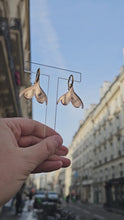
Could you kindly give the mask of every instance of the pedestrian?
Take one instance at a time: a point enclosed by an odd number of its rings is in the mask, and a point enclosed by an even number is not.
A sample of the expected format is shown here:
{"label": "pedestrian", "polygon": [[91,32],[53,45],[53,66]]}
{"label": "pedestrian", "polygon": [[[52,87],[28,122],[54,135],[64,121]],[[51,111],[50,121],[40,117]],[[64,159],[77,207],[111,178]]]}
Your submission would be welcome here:
{"label": "pedestrian", "polygon": [[[58,169],[62,167],[67,167],[70,165],[70,161],[68,158],[62,157],[67,155],[68,149],[64,146],[62,144],[63,141],[60,135],[52,129],[40,123],[34,120],[23,118],[1,118],[0,121],[0,190],[0,207],[4,204],[16,195],[16,194],[20,189],[26,180],[30,173],[37,173],[53,171]],[[44,126],[45,126],[45,137],[44,134]]]}
{"label": "pedestrian", "polygon": [[33,193],[31,189],[28,195],[29,199],[28,206],[28,211],[31,211],[32,207],[32,205]]}
{"label": "pedestrian", "polygon": [[69,193],[66,197],[66,201],[68,205],[70,197]]}
{"label": "pedestrian", "polygon": [[15,203],[15,214],[18,215],[22,213],[23,211],[24,204],[23,197],[23,192],[24,184],[19,191],[17,193],[15,197],[16,202]]}

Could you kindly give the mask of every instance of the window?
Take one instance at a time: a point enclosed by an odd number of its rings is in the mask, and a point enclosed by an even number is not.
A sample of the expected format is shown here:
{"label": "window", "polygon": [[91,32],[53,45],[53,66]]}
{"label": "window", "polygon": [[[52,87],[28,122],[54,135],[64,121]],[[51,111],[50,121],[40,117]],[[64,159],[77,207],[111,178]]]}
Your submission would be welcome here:
{"label": "window", "polygon": [[96,163],[95,161],[94,166],[97,166],[97,162]]}
{"label": "window", "polygon": [[123,164],[121,162],[119,165],[120,171],[124,170],[123,169]]}
{"label": "window", "polygon": [[119,113],[117,114],[116,115],[116,119],[119,119],[119,115],[120,117]]}
{"label": "window", "polygon": [[121,138],[119,134],[117,137],[118,142],[119,140],[120,142],[120,138]]}
{"label": "window", "polygon": [[107,158],[105,156],[104,161],[105,162],[107,162]]}
{"label": "window", "polygon": [[113,180],[115,178],[115,174],[113,172],[112,177]]}
{"label": "window", "polygon": [[107,182],[108,178],[108,175],[105,175],[105,179]]}
{"label": "window", "polygon": [[112,123],[111,120],[109,120],[109,124],[111,127]]}
{"label": "window", "polygon": [[106,145],[104,145],[104,149],[106,150]]}
{"label": "window", "polygon": [[111,155],[111,160],[113,160],[113,155]]}
{"label": "window", "polygon": [[123,175],[123,171],[121,169],[120,174],[121,178]]}

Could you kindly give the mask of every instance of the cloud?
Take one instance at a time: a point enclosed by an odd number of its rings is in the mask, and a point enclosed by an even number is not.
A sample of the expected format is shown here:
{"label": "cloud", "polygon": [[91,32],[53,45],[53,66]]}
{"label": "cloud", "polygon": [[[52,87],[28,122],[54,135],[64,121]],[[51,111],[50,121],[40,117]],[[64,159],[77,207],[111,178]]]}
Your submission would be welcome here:
{"label": "cloud", "polygon": [[47,0],[38,0],[36,1],[32,1],[31,6],[31,14],[33,30],[32,33],[34,37],[33,38],[33,42],[34,40],[38,41],[36,43],[38,46],[38,53],[40,52],[42,56],[43,61],[51,65],[56,65],[62,67],[66,66],[65,65],[65,62],[62,55],[60,50],[60,46],[57,32],[55,29],[50,17],[50,12]]}

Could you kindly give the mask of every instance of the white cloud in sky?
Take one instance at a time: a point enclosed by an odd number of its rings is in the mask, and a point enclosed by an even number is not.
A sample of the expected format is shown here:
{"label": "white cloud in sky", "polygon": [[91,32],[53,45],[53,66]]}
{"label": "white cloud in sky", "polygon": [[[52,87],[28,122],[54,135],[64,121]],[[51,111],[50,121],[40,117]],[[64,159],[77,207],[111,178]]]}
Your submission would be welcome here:
{"label": "white cloud in sky", "polygon": [[[32,2],[32,7],[36,8],[33,12],[32,19],[36,22],[35,27],[35,33],[32,34],[34,35],[35,37],[37,33],[40,36],[37,38],[38,42],[38,48],[39,46],[38,52],[39,50],[42,54],[42,58],[44,62],[55,65],[64,67],[65,66],[65,62],[62,54],[60,50],[60,46],[57,32],[55,29],[50,17],[50,11],[49,9],[47,0],[39,0]],[[36,3],[37,1],[37,5]]]}

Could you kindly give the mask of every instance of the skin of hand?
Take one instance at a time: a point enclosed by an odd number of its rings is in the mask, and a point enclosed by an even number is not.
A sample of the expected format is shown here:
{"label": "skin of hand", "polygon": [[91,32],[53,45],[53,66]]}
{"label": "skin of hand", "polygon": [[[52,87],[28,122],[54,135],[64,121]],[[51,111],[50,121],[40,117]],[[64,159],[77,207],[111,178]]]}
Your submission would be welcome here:
{"label": "skin of hand", "polygon": [[0,190],[0,207],[4,204],[17,193],[29,175],[31,173],[50,172],[58,169],[62,167],[68,167],[70,164],[70,160],[62,156],[67,156],[68,150],[66,147],[62,145],[63,141],[60,135],[50,128],[46,126],[45,130],[46,136],[44,137],[44,125],[39,122],[30,119],[20,118],[1,118],[0,121]]}

